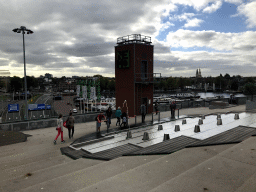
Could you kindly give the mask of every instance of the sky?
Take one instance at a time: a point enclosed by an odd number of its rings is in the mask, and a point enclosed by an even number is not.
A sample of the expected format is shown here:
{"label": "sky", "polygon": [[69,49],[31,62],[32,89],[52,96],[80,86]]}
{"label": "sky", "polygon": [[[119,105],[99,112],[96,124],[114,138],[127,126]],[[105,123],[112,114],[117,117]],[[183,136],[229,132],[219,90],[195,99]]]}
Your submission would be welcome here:
{"label": "sky", "polygon": [[1,0],[0,5],[0,70],[9,70],[11,76],[24,76],[22,33],[13,33],[14,28],[25,26],[35,33],[25,35],[26,67],[26,75],[38,77],[50,72],[54,77],[91,76],[98,74],[110,77],[115,77],[115,56],[114,52],[118,37],[136,34],[150,36],[154,50],[154,73],[161,73],[161,76],[184,77],[193,77],[196,73],[196,69],[200,68],[203,77],[225,75],[256,76],[256,0],[146,0],[43,0]]}

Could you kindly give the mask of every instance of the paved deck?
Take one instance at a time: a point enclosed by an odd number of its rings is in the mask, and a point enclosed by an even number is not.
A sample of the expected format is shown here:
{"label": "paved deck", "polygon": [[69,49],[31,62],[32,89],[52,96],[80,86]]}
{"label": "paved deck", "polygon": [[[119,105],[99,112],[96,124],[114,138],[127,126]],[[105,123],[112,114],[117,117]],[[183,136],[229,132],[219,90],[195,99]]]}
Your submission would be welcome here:
{"label": "paved deck", "polygon": [[[75,191],[79,192],[86,191],[90,192],[99,191],[112,191],[110,192],[123,191],[153,192],[160,191],[189,191],[193,192],[204,191],[211,191],[230,192],[228,191],[252,192],[256,192],[256,146],[255,148],[256,137],[248,135],[255,135],[254,130],[254,123],[256,122],[254,118],[248,118],[242,121],[242,115],[239,121],[235,120],[232,122],[243,122],[218,134],[205,136],[198,138],[183,134],[175,137],[177,143],[187,139],[189,145],[186,147],[168,155],[122,156],[109,161],[105,161],[85,158],[80,158],[74,161],[73,159],[61,154],[60,148],[69,146],[81,137],[89,136],[95,134],[95,122],[81,123],[75,125],[75,129],[74,140],[69,140],[67,130],[64,130],[64,134],[65,144],[60,144],[59,138],[56,146],[52,142],[56,134],[55,127],[33,130],[24,131],[23,133],[31,136],[27,137],[27,141],[10,145],[0,146],[0,191],[20,191],[24,192],[45,191]],[[180,110],[180,115],[188,116],[195,115],[194,119],[199,118],[195,116],[208,114],[215,115],[218,113],[237,112],[241,114],[245,111],[245,105],[223,109],[219,109],[197,108]],[[210,145],[206,145],[218,140],[225,143],[229,139],[238,139],[236,140],[229,140],[234,144]],[[165,112],[161,118],[169,118],[170,112]],[[181,132],[189,134],[181,125]],[[198,143],[195,146],[194,140],[207,143]],[[129,144],[129,149],[138,146]],[[106,131],[106,127],[102,125],[102,132]],[[147,149],[141,145],[138,150]],[[207,125],[207,117],[203,125]],[[111,126],[111,130],[115,130],[115,126]],[[160,145],[161,142],[149,146]],[[222,116],[224,125],[226,119]],[[203,134],[203,126],[201,127],[201,134]],[[241,135],[235,138],[231,135]],[[119,151],[123,150],[121,145]],[[103,154],[104,150],[98,152]],[[148,122],[152,118],[148,117]],[[224,131],[226,126],[222,126]],[[169,129],[173,132],[173,127]],[[164,127],[163,131],[168,129]]]}

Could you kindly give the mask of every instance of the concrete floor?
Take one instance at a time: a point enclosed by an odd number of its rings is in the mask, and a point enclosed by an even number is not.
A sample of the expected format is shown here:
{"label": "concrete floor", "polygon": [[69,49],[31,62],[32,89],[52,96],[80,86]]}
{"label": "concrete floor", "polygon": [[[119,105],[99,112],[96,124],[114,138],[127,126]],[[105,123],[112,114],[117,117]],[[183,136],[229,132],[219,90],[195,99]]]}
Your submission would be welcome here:
{"label": "concrete floor", "polygon": [[[104,161],[88,159],[83,159],[73,160],[65,156],[60,154],[60,148],[64,146],[68,146],[75,140],[69,140],[67,130],[64,130],[64,134],[65,144],[60,144],[60,137],[54,146],[52,142],[57,134],[54,126],[49,128],[25,131],[23,132],[32,136],[28,138],[26,142],[0,147],[0,191],[70,191],[86,191],[90,192],[97,191],[140,191],[144,192],[169,191],[188,191],[192,192],[205,191],[221,191],[226,192],[231,191],[256,192],[256,156],[255,137],[251,137],[238,144],[212,146],[191,148],[186,148],[169,155],[134,156],[122,157],[109,161]],[[240,112],[245,112],[245,104],[237,107],[209,110],[208,108],[180,109],[180,115],[196,115],[215,113],[225,113],[229,111]],[[75,124],[75,130],[74,139],[95,132],[95,122]],[[168,117],[170,112],[166,112],[161,115]],[[103,125],[102,130],[107,130]],[[26,175],[31,172],[31,176]],[[148,121],[152,117],[148,117]]]}

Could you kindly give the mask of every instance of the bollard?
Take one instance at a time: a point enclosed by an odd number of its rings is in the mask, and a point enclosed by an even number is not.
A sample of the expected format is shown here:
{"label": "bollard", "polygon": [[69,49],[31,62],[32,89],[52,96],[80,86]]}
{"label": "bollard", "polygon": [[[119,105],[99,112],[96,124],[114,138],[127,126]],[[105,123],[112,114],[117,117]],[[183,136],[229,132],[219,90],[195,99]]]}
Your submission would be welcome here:
{"label": "bollard", "polygon": [[180,126],[179,125],[175,125],[175,131],[174,129],[175,132],[180,131]]}
{"label": "bollard", "polygon": [[239,119],[239,115],[240,114],[236,113],[234,118],[235,120]]}
{"label": "bollard", "polygon": [[158,121],[160,121],[160,112],[158,112]]}
{"label": "bollard", "polygon": [[221,115],[219,113],[217,116],[217,119],[221,119]]}
{"label": "bollard", "polygon": [[158,125],[158,131],[161,130],[163,130],[163,126],[162,125]]}
{"label": "bollard", "polygon": [[201,119],[205,119],[205,118],[204,114],[201,118]]}
{"label": "bollard", "polygon": [[201,119],[199,119],[198,124],[199,125],[203,124],[203,120]]}
{"label": "bollard", "polygon": [[170,139],[169,134],[164,134],[164,138],[163,141],[169,140]]}
{"label": "bollard", "polygon": [[141,140],[145,140],[143,141],[148,140],[149,140],[149,136],[148,132],[144,132],[143,139]]}
{"label": "bollard", "polygon": [[179,108],[178,110],[178,120],[179,118]]}
{"label": "bollard", "polygon": [[132,138],[132,135],[130,129],[127,133],[127,135],[126,139]]}
{"label": "bollard", "polygon": [[222,125],[222,119],[217,119],[217,125]]}
{"label": "bollard", "polygon": [[153,123],[153,111],[152,113],[152,125]]}
{"label": "bollard", "polygon": [[187,124],[186,119],[183,119],[182,122],[182,124]]}
{"label": "bollard", "polygon": [[200,132],[200,126],[199,125],[195,125],[194,133],[195,131],[195,133]]}
{"label": "bollard", "polygon": [[135,114],[135,127],[137,123],[137,116]]}

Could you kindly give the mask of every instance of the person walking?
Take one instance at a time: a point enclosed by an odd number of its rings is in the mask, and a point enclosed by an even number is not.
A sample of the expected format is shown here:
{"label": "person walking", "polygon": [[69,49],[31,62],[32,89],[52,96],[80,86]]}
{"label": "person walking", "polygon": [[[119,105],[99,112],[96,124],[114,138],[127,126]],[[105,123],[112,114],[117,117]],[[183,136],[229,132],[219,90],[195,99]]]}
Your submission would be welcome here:
{"label": "person walking", "polygon": [[118,123],[120,127],[120,118],[122,114],[121,109],[121,107],[119,106],[115,113],[115,115],[117,119],[116,125],[116,127]]}
{"label": "person walking", "polygon": [[56,142],[60,134],[61,136],[61,143],[65,143],[65,141],[63,139],[63,120],[62,116],[63,118],[62,114],[59,114],[59,116],[57,120],[57,127],[58,133],[54,141],[53,142],[56,146]]}
{"label": "person walking", "polygon": [[104,113],[102,111],[97,117],[97,126],[96,124],[97,128],[97,134],[100,134],[100,129],[103,116],[104,117],[106,121],[106,117],[102,114]]}
{"label": "person walking", "polygon": [[140,112],[142,116],[142,123],[146,122],[145,121],[146,109],[145,103],[144,103],[141,105]]}
{"label": "person walking", "polygon": [[158,110],[158,102],[156,100],[155,106],[155,110],[157,116]]}
{"label": "person walking", "polygon": [[107,122],[107,133],[109,128],[110,127],[112,115],[112,110],[110,106],[106,112]]}
{"label": "person walking", "polygon": [[[74,131],[74,125],[75,121],[73,116],[72,115],[72,111],[71,113],[70,111],[69,116],[67,119],[67,125],[69,137],[69,139],[73,139]],[[71,131],[72,129],[72,133],[71,135]]]}
{"label": "person walking", "polygon": [[174,101],[170,104],[171,114],[171,118],[175,118],[175,114],[176,104]]}

